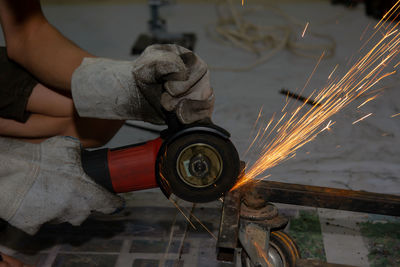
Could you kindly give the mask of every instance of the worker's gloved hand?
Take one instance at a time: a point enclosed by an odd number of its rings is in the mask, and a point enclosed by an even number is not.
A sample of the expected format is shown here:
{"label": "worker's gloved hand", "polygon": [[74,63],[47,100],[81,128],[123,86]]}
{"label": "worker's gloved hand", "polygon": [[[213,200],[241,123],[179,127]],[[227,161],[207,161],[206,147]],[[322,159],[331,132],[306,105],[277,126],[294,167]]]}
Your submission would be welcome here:
{"label": "worker's gloved hand", "polygon": [[175,45],[152,45],[147,48],[136,61],[119,61],[101,58],[85,58],[82,63],[75,71],[72,78],[72,92],[75,106],[80,116],[113,119],[136,119],[158,124],[165,124],[165,119],[163,109],[175,112],[179,120],[185,124],[211,117],[214,103],[214,95],[209,80],[209,74],[206,63],[188,49]]}
{"label": "worker's gloved hand", "polygon": [[122,207],[124,203],[121,198],[108,192],[89,178],[84,172],[81,166],[81,152],[80,143],[75,139],[61,136],[51,138],[39,144],[31,144],[8,138],[0,137],[0,217],[16,227],[30,234],[36,233],[42,224],[48,222],[68,222],[74,225],[78,225],[84,221],[91,212],[96,211],[107,213],[111,213]]}

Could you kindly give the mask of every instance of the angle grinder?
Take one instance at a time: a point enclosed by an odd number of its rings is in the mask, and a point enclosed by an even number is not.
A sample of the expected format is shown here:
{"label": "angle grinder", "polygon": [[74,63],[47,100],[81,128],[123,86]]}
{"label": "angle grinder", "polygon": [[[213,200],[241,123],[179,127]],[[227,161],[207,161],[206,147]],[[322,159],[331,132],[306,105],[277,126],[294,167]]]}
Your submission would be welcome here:
{"label": "angle grinder", "polygon": [[199,203],[212,201],[218,199],[231,189],[236,182],[240,172],[240,160],[237,152],[231,141],[229,132],[207,120],[188,125],[184,125],[179,122],[175,114],[168,113],[166,119],[168,128],[160,133],[160,137],[147,142],[111,149],[106,148],[92,151],[82,150],[82,166],[86,173],[99,184],[114,193],[120,193],[160,187],[168,199],[173,194],[186,201]]}

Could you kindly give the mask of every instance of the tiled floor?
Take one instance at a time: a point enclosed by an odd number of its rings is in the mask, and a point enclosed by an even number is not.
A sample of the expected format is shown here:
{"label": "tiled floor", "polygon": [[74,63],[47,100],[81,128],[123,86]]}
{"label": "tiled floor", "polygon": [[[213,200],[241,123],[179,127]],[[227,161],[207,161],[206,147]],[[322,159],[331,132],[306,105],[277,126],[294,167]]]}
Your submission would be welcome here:
{"label": "tiled floor", "polygon": [[[26,260],[35,262],[40,266],[132,266],[137,267],[150,266],[228,266],[228,264],[216,262],[215,249],[216,241],[193,217],[200,218],[205,227],[215,235],[218,233],[220,212],[220,208],[197,208],[193,210],[192,220],[194,229],[175,207],[129,207],[122,214],[114,216],[103,216],[87,220],[81,227],[73,227],[69,225],[47,225],[34,237],[29,237],[11,228],[6,236],[20,236],[11,240],[4,240],[8,238],[0,238],[2,244],[19,251]],[[188,215],[190,210],[184,210]]]}
{"label": "tiled floor", "polygon": [[[198,218],[214,236],[218,235],[221,207],[220,203],[193,206],[188,203],[180,203],[181,210],[190,218],[193,228],[186,218],[160,194],[152,192],[153,197],[159,195],[154,206],[143,205],[143,201],[132,200],[127,209],[120,214],[111,216],[97,215],[88,220],[80,227],[73,227],[69,225],[46,225],[35,237],[30,237],[10,227],[0,235],[0,249],[4,248],[26,262],[35,264],[39,267],[58,266],[74,267],[87,266],[107,267],[111,266],[122,267],[128,266],[137,267],[192,267],[196,266],[225,267],[234,266],[234,264],[216,261],[216,240],[194,218]],[[400,219],[392,217],[310,208],[288,205],[278,204],[280,213],[291,218],[290,222],[286,230],[295,240],[303,258],[314,258],[336,263],[345,263],[363,267],[376,267],[397,266],[400,262]]]}

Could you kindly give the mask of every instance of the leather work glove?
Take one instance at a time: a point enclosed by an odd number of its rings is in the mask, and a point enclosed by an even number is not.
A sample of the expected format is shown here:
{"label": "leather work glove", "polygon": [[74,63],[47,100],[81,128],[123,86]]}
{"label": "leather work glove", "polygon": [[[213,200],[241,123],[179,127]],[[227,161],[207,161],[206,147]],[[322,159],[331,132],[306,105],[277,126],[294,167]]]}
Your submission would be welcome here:
{"label": "leather work glove", "polygon": [[59,136],[48,139],[40,144],[32,144],[9,138],[0,137],[0,218],[29,234],[35,234],[39,229],[41,225],[47,222],[68,222],[74,225],[79,225],[94,211],[106,213],[111,213],[123,207],[124,201],[119,197],[108,192],[89,178],[84,172],[81,166],[81,149],[79,141],[70,137],[63,137]]}
{"label": "leather work glove", "polygon": [[134,61],[122,61],[100,58],[85,58],[82,63],[74,72],[72,78],[72,93],[75,106],[80,116],[110,119],[130,119],[141,120],[157,124],[165,124],[164,110],[175,112],[178,118],[182,123],[187,124],[207,118],[211,118],[214,102],[214,95],[209,80],[209,73],[206,64],[190,50],[176,45],[152,45],[145,49],[141,56]]}

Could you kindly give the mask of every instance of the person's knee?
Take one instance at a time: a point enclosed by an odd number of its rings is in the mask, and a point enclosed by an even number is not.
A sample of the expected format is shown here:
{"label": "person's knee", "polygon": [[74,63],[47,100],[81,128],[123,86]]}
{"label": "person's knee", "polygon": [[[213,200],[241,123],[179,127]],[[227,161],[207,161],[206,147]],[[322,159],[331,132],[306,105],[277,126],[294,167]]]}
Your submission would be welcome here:
{"label": "person's knee", "polygon": [[37,16],[31,19],[22,25],[15,27],[11,27],[5,31],[5,37],[7,56],[14,61],[21,64],[26,54],[30,52],[29,49],[29,45],[32,40],[35,40],[35,35],[36,37],[38,31],[46,25],[48,24],[47,20],[43,17]]}

